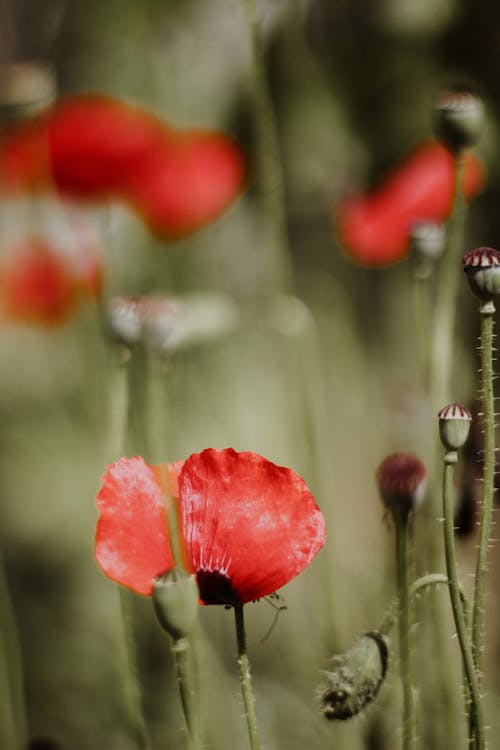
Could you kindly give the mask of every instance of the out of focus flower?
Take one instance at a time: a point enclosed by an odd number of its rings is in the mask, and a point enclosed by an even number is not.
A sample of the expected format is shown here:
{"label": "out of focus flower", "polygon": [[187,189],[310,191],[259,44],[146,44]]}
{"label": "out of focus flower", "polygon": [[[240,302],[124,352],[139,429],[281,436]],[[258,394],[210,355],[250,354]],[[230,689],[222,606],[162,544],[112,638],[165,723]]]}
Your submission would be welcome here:
{"label": "out of focus flower", "polygon": [[199,454],[193,454],[184,462],[150,467],[140,457],[122,458],[107,468],[97,500],[100,516],[97,524],[95,554],[97,562],[107,576],[141,594],[152,595],[154,580],[175,566],[170,545],[164,481],[168,481],[168,490],[178,504],[181,543],[186,570],[196,575],[201,603],[239,605],[266,596],[287,583],[305,569],[323,545],[325,537],[324,519],[303,479],[289,469],[277,466],[255,453],[208,449]]}
{"label": "out of focus flower", "polygon": [[7,248],[0,262],[0,306],[1,316],[5,321],[50,326],[62,323],[73,313],[78,302],[84,297],[97,295],[100,288],[100,267],[88,255],[83,258],[69,258],[45,240],[36,236],[30,236]]}
{"label": "out of focus flower", "polygon": [[[416,221],[444,221],[452,210],[454,187],[454,157],[445,147],[437,143],[427,143],[418,148],[375,190],[369,194],[343,199],[337,207],[336,214],[338,236],[349,257],[358,263],[372,267],[381,267],[401,260],[408,254],[410,231]],[[483,169],[477,158],[471,152],[465,155],[465,168],[462,188],[467,199],[474,197],[482,187],[485,179]]]}
{"label": "out of focus flower", "polygon": [[56,188],[63,195],[81,200],[96,201],[117,199],[125,202],[141,215],[155,235],[170,238],[186,235],[217,217],[241,191],[244,183],[244,161],[241,151],[232,140],[220,132],[200,131],[176,131],[149,113],[110,98],[94,95],[62,98],[38,117],[25,120],[7,129],[0,146],[0,166],[4,189],[13,190]]}

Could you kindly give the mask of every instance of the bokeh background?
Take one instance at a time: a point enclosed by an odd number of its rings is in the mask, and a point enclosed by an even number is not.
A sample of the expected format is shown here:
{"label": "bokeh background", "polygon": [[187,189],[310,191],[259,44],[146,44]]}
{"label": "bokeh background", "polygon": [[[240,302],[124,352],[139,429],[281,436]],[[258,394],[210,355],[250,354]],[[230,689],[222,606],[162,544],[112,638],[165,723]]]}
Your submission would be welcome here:
{"label": "bokeh background", "polygon": [[[487,125],[478,150],[488,170],[488,185],[470,207],[465,248],[499,245],[499,193],[500,9],[485,0],[337,0],[268,0],[257,4],[267,77],[277,122],[286,201],[286,221],[293,286],[283,286],[260,187],[248,24],[243,3],[233,0],[0,0],[0,63],[36,58],[54,66],[59,93],[98,92],[122,98],[151,111],[176,127],[219,129],[233,136],[244,148],[250,171],[249,187],[220,218],[186,239],[170,242],[156,240],[133,213],[118,204],[81,207],[103,256],[105,302],[81,306],[66,324],[48,329],[6,322],[0,329],[0,543],[20,638],[30,737],[70,750],[132,750],[135,746],[127,735],[119,667],[118,595],[93,562],[95,499],[109,454],[114,355],[101,314],[109,295],[163,292],[176,296],[202,294],[202,319],[215,315],[209,335],[191,340],[170,354],[164,366],[161,398],[148,384],[149,362],[143,351],[134,351],[130,363],[131,396],[126,453],[151,460],[183,458],[208,446],[255,451],[304,475],[327,519],[328,543],[309,569],[281,593],[287,605],[266,640],[276,611],[265,601],[247,606],[248,636],[262,737],[266,748],[388,750],[399,746],[397,658],[393,653],[387,682],[366,714],[345,723],[328,723],[321,714],[317,690],[330,656],[349,647],[356,635],[377,627],[393,596],[392,535],[373,481],[378,462],[392,450],[411,450],[426,458],[437,426],[429,416],[418,370],[411,302],[411,260],[380,270],[352,264],[336,240],[333,209],[340,196],[372,186],[415,145],[431,137],[432,107],[438,90],[457,81],[474,87],[484,96]],[[208,747],[221,750],[246,747],[231,613],[219,606],[202,608],[201,692]],[[182,720],[168,640],[155,621],[150,600],[130,595],[145,710],[153,748],[183,748]],[[462,285],[452,398],[474,407],[477,369],[475,300]],[[487,704],[493,749],[498,743],[499,644],[498,549],[493,552],[487,598]],[[38,202],[36,214],[5,200],[1,210],[0,241],[6,244],[13,223],[46,226],[58,208]],[[462,579],[469,586],[477,535],[471,524],[459,540]],[[418,702],[427,709],[420,728],[422,747],[434,748],[428,726],[440,722],[440,701],[427,705],[423,679]],[[428,678],[434,667],[420,626],[416,626],[418,660]],[[148,418],[153,412],[165,425],[162,443],[152,441]],[[422,596],[418,616],[424,621],[427,603],[436,593]],[[229,316],[221,326],[212,302]]]}

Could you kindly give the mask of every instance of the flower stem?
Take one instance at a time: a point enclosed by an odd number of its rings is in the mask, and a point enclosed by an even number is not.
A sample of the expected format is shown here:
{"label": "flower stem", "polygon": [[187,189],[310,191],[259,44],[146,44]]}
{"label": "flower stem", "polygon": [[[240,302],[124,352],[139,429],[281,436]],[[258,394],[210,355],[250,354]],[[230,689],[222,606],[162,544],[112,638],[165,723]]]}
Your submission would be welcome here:
{"label": "flower stem", "polygon": [[274,111],[265,69],[262,42],[260,34],[255,0],[240,0],[248,26],[251,46],[251,83],[257,147],[258,172],[262,191],[264,220],[267,228],[270,249],[273,253],[275,286],[282,291],[290,293],[292,286],[292,272],[288,246],[283,175],[279,150],[279,140]]}
{"label": "flower stem", "polygon": [[479,682],[481,678],[481,666],[482,632],[485,586],[488,550],[490,542],[492,520],[495,462],[495,437],[493,381],[493,331],[495,307],[492,300],[488,300],[480,306],[481,320],[481,371],[482,381],[481,385],[484,432],[484,461],[479,550],[478,550],[472,618],[472,652]]}
{"label": "flower stem", "polygon": [[251,677],[248,656],[246,650],[246,639],[244,621],[243,605],[234,606],[237,642],[240,683],[251,750],[261,750],[261,746],[258,733],[253,693],[251,683]]}
{"label": "flower stem", "polygon": [[413,750],[415,741],[415,716],[412,685],[410,632],[412,616],[409,575],[410,569],[409,540],[410,536],[408,514],[395,514],[396,522],[396,543],[397,581],[399,606],[398,613],[400,663],[401,667],[401,678],[403,694],[403,750]]}
{"label": "flower stem", "polygon": [[172,650],[174,657],[180,696],[187,727],[189,740],[188,745],[191,750],[198,750],[202,747],[200,737],[200,729],[199,725],[192,665],[191,661],[192,649],[190,639],[184,637],[174,640],[172,646]]}
{"label": "flower stem", "polygon": [[471,702],[467,708],[467,713],[470,719],[469,724],[469,741],[471,745],[475,742],[475,750],[481,750],[485,747],[484,734],[484,726],[478,679],[472,656],[471,644],[469,639],[463,603],[461,599],[457,573],[454,536],[453,481],[454,465],[457,459],[456,451],[450,451],[444,456],[443,489],[444,537],[447,572],[449,581],[449,590],[454,620],[462,656],[466,685],[466,700]]}

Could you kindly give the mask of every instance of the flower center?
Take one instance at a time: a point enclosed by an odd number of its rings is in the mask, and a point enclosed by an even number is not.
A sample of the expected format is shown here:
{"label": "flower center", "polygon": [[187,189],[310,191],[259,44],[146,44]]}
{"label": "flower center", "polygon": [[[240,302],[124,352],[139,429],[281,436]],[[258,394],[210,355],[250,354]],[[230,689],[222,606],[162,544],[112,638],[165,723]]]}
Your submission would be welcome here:
{"label": "flower center", "polygon": [[201,599],[205,605],[214,604],[222,604],[234,606],[239,606],[241,602],[232,587],[231,581],[227,576],[215,571],[199,570],[196,575]]}

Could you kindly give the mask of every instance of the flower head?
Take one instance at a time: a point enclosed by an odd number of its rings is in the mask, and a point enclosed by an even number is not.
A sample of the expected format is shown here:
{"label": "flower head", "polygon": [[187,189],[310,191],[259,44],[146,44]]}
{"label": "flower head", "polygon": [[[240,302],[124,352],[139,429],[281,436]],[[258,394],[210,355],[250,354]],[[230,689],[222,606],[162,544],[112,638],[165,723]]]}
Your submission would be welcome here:
{"label": "flower head", "polygon": [[415,456],[405,453],[395,453],[386,457],[379,466],[377,472],[377,477],[380,493],[384,504],[393,514],[397,518],[406,518],[409,514],[423,499],[427,482],[427,472],[422,462]]}
{"label": "flower head", "polygon": [[[342,200],[337,209],[338,235],[341,243],[351,259],[363,265],[374,267],[384,266],[402,260],[408,253],[411,229],[416,221],[443,221],[451,212],[453,200],[454,182],[454,163],[452,154],[443,146],[437,143],[428,143],[417,148],[373,193],[353,197]],[[471,199],[481,188],[484,182],[484,172],[477,158],[469,152],[465,158],[463,189],[466,198]]]}
{"label": "flower head", "polygon": [[[305,569],[323,545],[325,536],[324,519],[303,479],[289,469],[277,466],[258,454],[227,449],[208,449],[192,455],[186,461],[166,466],[171,495],[177,500],[185,568],[196,575],[202,603],[239,605],[268,595],[288,582]],[[159,467],[149,466],[139,457],[130,459],[124,458],[108,467],[97,500],[100,516],[97,524],[95,554],[98,564],[109,577],[139,593],[151,595],[155,578],[171,569],[174,564],[170,545],[165,495]]]}

